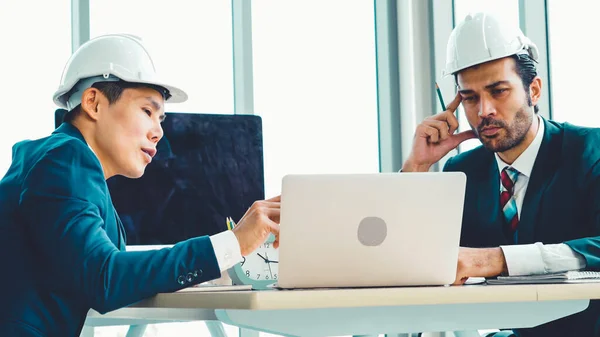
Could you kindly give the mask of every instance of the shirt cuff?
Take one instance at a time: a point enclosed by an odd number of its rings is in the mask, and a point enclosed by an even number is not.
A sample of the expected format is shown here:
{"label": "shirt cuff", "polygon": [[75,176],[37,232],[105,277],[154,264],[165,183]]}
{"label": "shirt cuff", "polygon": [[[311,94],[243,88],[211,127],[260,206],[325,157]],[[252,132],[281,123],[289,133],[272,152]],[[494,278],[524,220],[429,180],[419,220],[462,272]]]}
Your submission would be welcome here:
{"label": "shirt cuff", "polygon": [[242,262],[243,259],[237,238],[233,232],[229,230],[210,236],[210,239],[218,262],[219,268],[221,272],[225,271],[232,267],[236,264]]}
{"label": "shirt cuff", "polygon": [[541,253],[546,265],[546,272],[551,273],[555,273],[576,270],[580,270],[586,268],[586,259],[580,254],[571,249],[568,245],[562,243],[560,244],[552,244],[540,246]]}
{"label": "shirt cuff", "polygon": [[500,246],[504,254],[509,276],[517,276],[541,274],[545,274],[545,266],[543,257],[540,248],[538,248],[537,244],[527,244],[525,245],[520,245]]}

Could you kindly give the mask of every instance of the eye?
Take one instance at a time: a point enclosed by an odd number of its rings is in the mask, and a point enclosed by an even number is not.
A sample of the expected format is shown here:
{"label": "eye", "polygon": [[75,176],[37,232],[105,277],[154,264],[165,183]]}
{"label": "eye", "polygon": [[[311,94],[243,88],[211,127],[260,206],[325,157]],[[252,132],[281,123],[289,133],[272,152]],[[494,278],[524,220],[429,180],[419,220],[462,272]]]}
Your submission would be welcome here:
{"label": "eye", "polygon": [[149,116],[153,115],[152,114],[152,111],[146,108],[141,109]]}
{"label": "eye", "polygon": [[473,96],[466,96],[468,97],[464,97],[462,100],[466,102],[470,102],[474,101],[475,97]]}
{"label": "eye", "polygon": [[495,95],[499,95],[506,92],[508,90],[504,88],[500,89],[496,89],[492,90],[492,94]]}

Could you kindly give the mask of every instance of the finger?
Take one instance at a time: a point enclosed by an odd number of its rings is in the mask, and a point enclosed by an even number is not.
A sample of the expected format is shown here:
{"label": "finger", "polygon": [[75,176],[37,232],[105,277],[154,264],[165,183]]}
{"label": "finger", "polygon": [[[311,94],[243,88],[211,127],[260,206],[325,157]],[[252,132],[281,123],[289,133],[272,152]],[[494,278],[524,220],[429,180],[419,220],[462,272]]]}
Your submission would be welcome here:
{"label": "finger", "polygon": [[450,111],[446,111],[441,113],[440,113],[430,117],[426,120],[434,120],[441,121],[447,124],[447,127],[449,131],[448,133],[450,134],[454,134],[454,132],[458,129],[459,123],[457,118],[454,113],[455,112]]}
{"label": "finger", "polygon": [[280,202],[268,201],[260,200],[262,201],[255,201],[250,208],[249,212],[259,211],[260,213],[262,209],[268,209],[273,208],[280,209]]}
{"label": "finger", "polygon": [[275,238],[274,242],[273,243],[274,248],[279,248],[279,240],[280,234],[279,236],[280,230],[278,225],[273,226],[278,228],[274,229],[270,232],[274,234]]}
{"label": "finger", "polygon": [[259,208],[280,208],[281,203],[279,202],[261,201],[259,202],[257,202],[254,207]]}
{"label": "finger", "polygon": [[280,219],[280,214],[281,212],[279,208],[264,208],[262,209],[261,210],[261,214],[262,214],[272,221],[276,223],[279,223]]}
{"label": "finger", "polygon": [[449,140],[452,142],[452,147],[456,147],[463,142],[469,139],[476,138],[476,134],[471,130],[467,130],[451,136]]}
{"label": "finger", "polygon": [[280,232],[279,228],[280,228],[278,224],[265,217],[265,218],[261,219],[265,226],[259,226],[261,227],[262,235],[262,240],[266,240],[269,235],[269,234],[273,234],[275,237],[276,241],[278,241],[279,233]]}
{"label": "finger", "polygon": [[280,202],[281,200],[281,195],[279,195],[274,197],[273,197],[269,199],[264,200],[266,201],[271,202]]}
{"label": "finger", "polygon": [[453,284],[454,285],[465,285],[463,284],[467,281],[468,277],[457,277],[457,278]]}
{"label": "finger", "polygon": [[280,235],[278,231],[276,235],[275,233],[275,239],[273,243],[273,247],[277,249],[278,248],[279,248],[280,239]]}
{"label": "finger", "polygon": [[453,100],[447,107],[446,111],[449,111],[454,113],[460,104],[462,100],[462,96],[458,92],[457,94]]}
{"label": "finger", "polygon": [[454,135],[452,135],[452,138],[457,139],[455,140],[459,143],[455,144],[457,145],[465,141],[473,138],[477,138],[477,136],[473,130],[468,130],[466,131],[460,132]]}
{"label": "finger", "polygon": [[274,223],[270,223],[269,226],[270,233],[274,234],[277,238],[278,237],[280,232],[280,226]]}
{"label": "finger", "polygon": [[447,116],[446,122],[448,123],[449,127],[449,134],[452,135],[458,130],[459,124],[457,117],[452,113],[446,113],[446,118]]}
{"label": "finger", "polygon": [[433,143],[437,143],[439,140],[439,133],[438,129],[428,125],[422,124],[421,127],[421,131],[424,137],[428,139],[429,142]]}
{"label": "finger", "polygon": [[433,127],[437,129],[439,133],[440,139],[443,140],[447,139],[449,135],[449,124],[444,121],[430,119],[423,121],[423,124]]}

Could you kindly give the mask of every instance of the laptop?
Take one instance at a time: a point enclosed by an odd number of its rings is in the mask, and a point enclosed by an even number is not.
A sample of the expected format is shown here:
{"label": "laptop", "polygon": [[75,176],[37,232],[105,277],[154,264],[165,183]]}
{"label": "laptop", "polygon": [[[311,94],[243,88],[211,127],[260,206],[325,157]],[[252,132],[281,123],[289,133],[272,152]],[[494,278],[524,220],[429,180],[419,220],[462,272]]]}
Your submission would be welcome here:
{"label": "laptop", "polygon": [[466,175],[461,172],[429,172],[421,173],[332,174],[288,175],[282,179],[281,219],[279,257],[279,274],[277,287],[285,289],[296,288],[430,286],[451,284],[455,281],[466,185]]}

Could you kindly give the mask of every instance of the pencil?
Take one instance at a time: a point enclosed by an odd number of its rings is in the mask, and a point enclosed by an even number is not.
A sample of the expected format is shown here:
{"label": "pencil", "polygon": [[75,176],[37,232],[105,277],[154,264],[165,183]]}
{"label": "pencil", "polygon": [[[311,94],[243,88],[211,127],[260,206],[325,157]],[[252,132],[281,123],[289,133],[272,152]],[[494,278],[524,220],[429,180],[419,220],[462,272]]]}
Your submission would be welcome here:
{"label": "pencil", "polygon": [[226,223],[228,230],[232,230],[231,225],[229,219],[229,217],[226,217]]}
{"label": "pencil", "polygon": [[231,229],[233,229],[236,225],[232,218],[230,217],[228,217],[228,227]]}
{"label": "pencil", "polygon": [[446,107],[444,103],[440,88],[439,87],[437,83],[437,81],[435,84],[438,97],[439,98],[442,109],[443,110],[445,111],[446,109]]}

